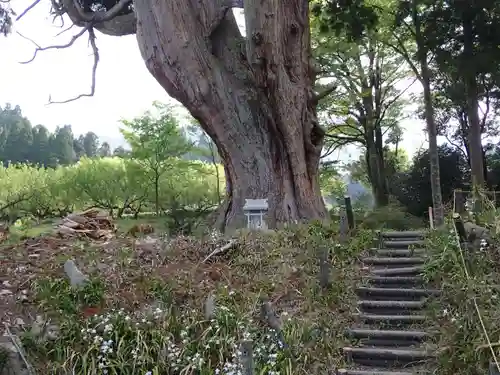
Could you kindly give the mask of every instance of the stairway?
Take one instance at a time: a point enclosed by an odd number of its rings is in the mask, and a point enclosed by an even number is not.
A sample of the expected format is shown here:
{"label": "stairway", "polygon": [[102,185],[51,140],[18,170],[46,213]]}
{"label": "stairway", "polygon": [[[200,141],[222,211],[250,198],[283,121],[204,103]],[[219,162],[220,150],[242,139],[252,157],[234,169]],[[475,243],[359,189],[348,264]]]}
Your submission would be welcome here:
{"label": "stairway", "polygon": [[426,318],[422,311],[428,298],[439,293],[439,291],[425,288],[420,274],[425,258],[423,235],[421,232],[387,232],[379,234],[378,247],[370,250],[370,255],[362,259],[364,276],[364,285],[356,289],[359,299],[357,303],[356,326],[347,330],[346,334],[353,342],[353,346],[343,349],[349,368],[337,370],[337,375],[431,375],[430,367],[436,354],[424,342],[430,335],[425,332]]}

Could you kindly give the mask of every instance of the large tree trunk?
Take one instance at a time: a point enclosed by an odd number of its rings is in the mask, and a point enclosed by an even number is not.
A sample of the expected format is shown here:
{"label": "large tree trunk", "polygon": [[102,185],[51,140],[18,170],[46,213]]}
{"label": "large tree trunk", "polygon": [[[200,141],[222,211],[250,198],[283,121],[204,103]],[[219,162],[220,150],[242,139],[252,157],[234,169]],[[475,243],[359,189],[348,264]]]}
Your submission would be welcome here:
{"label": "large tree trunk", "polygon": [[444,209],[442,199],[440,176],[439,158],[437,140],[437,131],[434,116],[434,111],[430,86],[430,74],[427,65],[427,61],[421,63],[422,73],[422,81],[424,92],[424,110],[429,140],[429,149],[431,184],[433,207],[433,213],[435,225],[440,227],[444,222]]}
{"label": "large tree trunk", "polygon": [[306,219],[319,219],[327,217],[319,187],[318,170],[324,134],[317,122],[312,86],[314,78],[312,74],[307,0],[269,0],[265,2],[250,0],[244,2],[247,39],[241,36],[233,16],[221,0],[206,1],[186,0],[135,0],[138,42],[143,57],[149,70],[170,95],[184,104],[216,144],[225,165],[230,189],[219,224],[224,228],[244,226],[243,204],[246,198],[268,198],[270,208],[268,218],[271,228],[278,223]]}
{"label": "large tree trunk", "polygon": [[434,226],[440,226],[444,224],[444,211],[441,188],[439,158],[437,140],[437,129],[434,116],[434,110],[432,101],[431,86],[431,73],[428,64],[428,51],[422,33],[422,28],[420,16],[418,12],[418,2],[413,0],[412,7],[412,16],[415,26],[415,30],[417,46],[417,56],[421,71],[419,79],[423,87],[424,95],[424,112],[427,128],[429,140],[430,175],[430,181],[432,193],[433,210]]}

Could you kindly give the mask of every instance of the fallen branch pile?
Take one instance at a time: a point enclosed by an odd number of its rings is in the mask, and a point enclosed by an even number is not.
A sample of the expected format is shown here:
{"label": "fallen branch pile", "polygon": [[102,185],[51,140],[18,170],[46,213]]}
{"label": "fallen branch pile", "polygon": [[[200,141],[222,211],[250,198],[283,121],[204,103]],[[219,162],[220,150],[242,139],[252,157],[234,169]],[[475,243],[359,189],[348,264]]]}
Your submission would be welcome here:
{"label": "fallen branch pile", "polygon": [[112,220],[112,218],[103,211],[94,208],[78,213],[73,213],[64,218],[57,227],[56,233],[62,237],[67,237],[90,238],[96,240],[108,240],[115,236],[116,231],[116,227]]}

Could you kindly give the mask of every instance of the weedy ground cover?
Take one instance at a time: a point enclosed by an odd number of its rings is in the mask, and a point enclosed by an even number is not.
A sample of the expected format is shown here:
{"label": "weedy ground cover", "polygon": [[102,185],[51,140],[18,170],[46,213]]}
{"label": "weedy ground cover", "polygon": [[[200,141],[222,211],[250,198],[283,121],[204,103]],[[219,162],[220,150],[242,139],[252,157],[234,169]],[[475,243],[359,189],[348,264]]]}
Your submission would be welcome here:
{"label": "weedy ground cover", "polygon": [[[339,244],[333,230],[316,225],[268,233],[240,233],[235,247],[204,262],[208,255],[228,241],[217,234],[200,239],[190,237],[158,238],[154,241],[119,238],[103,243],[76,241],[70,242],[48,236],[26,241],[3,251],[0,273],[8,274],[14,299],[25,298],[23,303],[3,307],[29,321],[29,316],[42,315],[58,328],[56,333],[48,335],[25,328],[21,334],[29,360],[41,373],[62,374],[205,374],[240,374],[240,343],[244,340],[252,340],[256,374],[296,374],[325,373],[343,364],[341,349],[345,344],[344,330],[349,324],[356,305],[354,291],[360,277],[356,262],[358,254],[371,245],[372,232],[360,231],[346,244]],[[61,266],[70,257],[91,279],[83,289],[71,288]],[[318,250],[323,247],[329,249],[330,288],[323,289],[318,285],[319,269]],[[272,329],[261,317],[261,304],[263,300],[269,301],[280,323],[280,330]],[[207,319],[206,304],[213,299],[214,313]]]}
{"label": "weedy ground cover", "polygon": [[440,349],[439,361],[436,374],[445,375],[483,375],[488,373],[488,362],[494,358],[487,341],[491,342],[495,356],[500,357],[500,256],[497,237],[489,244],[484,240],[477,249],[460,250],[451,222],[445,229],[432,233],[428,239],[429,257],[425,266],[425,277],[433,282],[442,289],[442,295],[429,306],[430,321],[434,324],[435,342]]}

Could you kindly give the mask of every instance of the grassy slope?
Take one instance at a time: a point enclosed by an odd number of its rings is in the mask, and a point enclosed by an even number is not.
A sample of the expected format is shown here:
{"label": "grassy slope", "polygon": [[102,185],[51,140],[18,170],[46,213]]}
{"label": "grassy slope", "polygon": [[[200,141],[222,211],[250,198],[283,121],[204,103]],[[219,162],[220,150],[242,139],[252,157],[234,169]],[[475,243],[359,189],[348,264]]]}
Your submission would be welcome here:
{"label": "grassy slope", "polygon": [[434,327],[436,344],[442,351],[437,371],[438,375],[483,375],[488,373],[488,364],[493,356],[488,345],[488,337],[492,344],[495,355],[499,357],[500,327],[500,259],[497,238],[494,244],[469,251],[462,251],[457,244],[457,240],[451,225],[444,230],[438,231],[429,238],[429,248],[432,252],[426,264],[425,275],[429,280],[433,280],[443,291],[442,296],[429,307]]}
{"label": "grassy slope", "polygon": [[[40,337],[26,332],[24,339],[30,358],[42,372],[53,373],[58,367],[76,368],[75,374],[86,375],[90,370],[102,367],[113,373],[136,375],[150,371],[154,374],[178,374],[181,370],[191,373],[196,368],[199,374],[213,374],[215,367],[228,374],[235,369],[239,342],[245,338],[252,338],[255,352],[257,373],[274,371],[290,374],[326,373],[342,363],[341,349],[345,343],[343,332],[355,307],[354,290],[359,274],[355,264],[357,254],[371,244],[371,232],[361,232],[347,245],[340,246],[334,238],[325,239],[319,227],[309,227],[268,234],[240,234],[238,247],[203,264],[203,259],[216,248],[228,242],[222,238],[208,238],[201,240],[185,237],[177,237],[166,243],[142,246],[132,239],[120,238],[105,244],[97,244],[78,241],[46,240],[35,258],[28,258],[34,247],[17,245],[4,266],[29,264],[31,308],[38,313],[42,310],[59,324],[61,332],[56,340],[42,341]],[[84,272],[90,275],[92,281],[82,292],[70,289],[62,269],[63,261],[72,257]],[[332,285],[327,291],[319,289],[317,252],[319,245],[329,248],[332,268]],[[283,336],[279,335],[259,319],[261,299],[269,299],[282,324]],[[216,314],[211,320],[204,319],[204,308],[209,294],[215,297]],[[117,224],[124,233],[135,221],[125,220]],[[10,280],[13,285],[26,282],[26,274],[18,279],[14,276]],[[38,230],[43,231],[47,229],[44,223]],[[106,350],[106,341],[113,351]]]}

